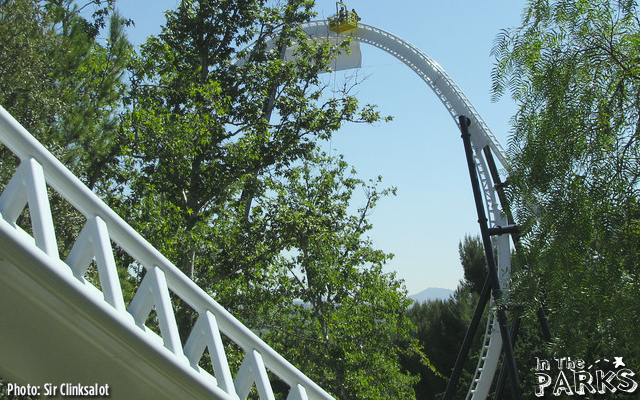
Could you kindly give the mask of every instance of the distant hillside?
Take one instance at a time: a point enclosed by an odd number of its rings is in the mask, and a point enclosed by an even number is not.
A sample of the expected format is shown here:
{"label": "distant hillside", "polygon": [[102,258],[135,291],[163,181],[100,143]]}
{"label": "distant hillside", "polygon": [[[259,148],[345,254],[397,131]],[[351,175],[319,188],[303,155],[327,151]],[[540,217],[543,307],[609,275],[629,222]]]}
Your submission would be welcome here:
{"label": "distant hillside", "polygon": [[453,290],[442,288],[428,288],[416,294],[408,296],[408,297],[421,303],[422,303],[428,300],[440,299],[445,300],[449,298],[454,292]]}

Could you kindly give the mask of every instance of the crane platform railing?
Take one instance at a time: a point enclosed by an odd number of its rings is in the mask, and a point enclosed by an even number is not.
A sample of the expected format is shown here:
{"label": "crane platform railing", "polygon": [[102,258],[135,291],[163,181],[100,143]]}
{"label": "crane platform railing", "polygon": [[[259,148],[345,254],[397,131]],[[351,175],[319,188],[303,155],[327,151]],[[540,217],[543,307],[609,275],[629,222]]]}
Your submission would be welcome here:
{"label": "crane platform railing", "polygon": [[[87,295],[104,301],[120,316],[119,320],[140,330],[160,352],[169,351],[174,362],[185,368],[190,368],[213,386],[220,399],[246,399],[255,384],[260,400],[275,399],[269,376],[269,372],[290,386],[287,400],[333,399],[332,397],[286,360],[228,312],[150,244],[90,190],[8,113],[4,108],[0,107],[0,141],[19,158],[20,163],[0,195],[0,237],[9,229],[14,237],[37,248],[50,265],[66,274],[71,274],[87,288]],[[64,261],[59,253],[47,188],[56,192],[84,216],[86,222]],[[125,304],[114,254],[114,244],[131,256],[146,272],[129,304]],[[182,344],[172,305],[171,293],[180,298],[196,312],[197,318],[186,343]],[[223,334],[245,352],[244,360],[233,377],[223,343]],[[98,268],[99,288],[88,282],[85,276],[92,262]],[[18,219],[27,207],[31,220],[31,234],[19,226]],[[206,348],[211,358],[212,374],[198,366]],[[152,310],[155,310],[159,330],[146,325]]]}

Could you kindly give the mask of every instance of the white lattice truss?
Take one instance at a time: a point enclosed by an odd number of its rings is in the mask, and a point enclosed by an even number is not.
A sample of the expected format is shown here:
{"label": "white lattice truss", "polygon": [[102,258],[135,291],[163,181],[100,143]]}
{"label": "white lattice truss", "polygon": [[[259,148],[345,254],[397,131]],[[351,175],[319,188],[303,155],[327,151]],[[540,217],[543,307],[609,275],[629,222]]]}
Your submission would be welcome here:
{"label": "white lattice truss", "polygon": [[[246,399],[255,383],[260,399],[275,399],[268,370],[291,387],[287,399],[292,400],[332,399],[332,397],[284,359],[229,313],[163,256],[116,214],[54,157],[0,106],[0,141],[20,159],[20,164],[0,196],[0,261],[9,260],[28,268],[34,267],[25,261],[25,257],[31,257],[50,270],[50,275],[70,285],[85,296],[85,301],[96,303],[117,324],[122,324],[162,355],[168,363],[172,363],[207,388],[214,398],[231,400]],[[86,223],[65,260],[60,259],[48,193],[48,188],[58,193],[86,218]],[[115,262],[112,242],[124,250],[147,271],[128,307],[124,302]],[[170,294],[180,297],[197,312],[198,318],[186,343],[181,343]],[[245,353],[244,360],[235,377],[232,376],[222,339],[222,335],[236,343]],[[18,217],[28,205],[33,237],[17,224]],[[87,281],[84,276],[93,260],[97,268],[101,290]],[[212,358],[213,376],[197,366],[206,348]],[[161,335],[157,334],[144,324],[154,309]]]}

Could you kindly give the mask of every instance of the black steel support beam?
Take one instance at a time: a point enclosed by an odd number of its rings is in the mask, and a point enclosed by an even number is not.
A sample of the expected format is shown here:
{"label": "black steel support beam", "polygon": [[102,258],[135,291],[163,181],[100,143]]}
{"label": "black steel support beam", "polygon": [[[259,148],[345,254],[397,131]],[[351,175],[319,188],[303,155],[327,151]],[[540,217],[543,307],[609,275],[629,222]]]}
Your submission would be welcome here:
{"label": "black steel support beam", "polygon": [[449,380],[447,386],[443,400],[451,400],[453,396],[464,366],[468,358],[468,354],[485,308],[491,294],[491,285],[489,277],[487,277],[483,286],[478,303],[475,310],[468,328]]}
{"label": "black steel support beam", "polygon": [[[505,183],[502,182],[492,153],[490,147],[486,146],[483,150],[489,171],[499,199],[502,209],[505,214],[509,226],[515,225],[510,206],[505,194],[504,189]],[[513,237],[514,242],[517,248],[519,239],[519,232],[516,232]]]}
{"label": "black steel support beam", "polygon": [[520,233],[520,230],[518,225],[509,225],[505,226],[499,226],[488,228],[488,232],[490,236],[500,235],[505,234],[514,234],[516,235]]}
{"label": "black steel support beam", "polygon": [[459,124],[462,135],[465,151],[475,202],[478,218],[488,269],[488,276],[490,280],[493,297],[497,307],[496,314],[499,326],[503,344],[504,356],[504,363],[506,363],[509,374],[513,398],[517,400],[522,398],[518,375],[507,318],[502,301],[502,294],[493,251],[493,247],[489,232],[488,221],[485,211],[476,166],[473,155],[473,151],[471,141],[471,136],[468,129],[470,121],[466,116],[459,116]]}

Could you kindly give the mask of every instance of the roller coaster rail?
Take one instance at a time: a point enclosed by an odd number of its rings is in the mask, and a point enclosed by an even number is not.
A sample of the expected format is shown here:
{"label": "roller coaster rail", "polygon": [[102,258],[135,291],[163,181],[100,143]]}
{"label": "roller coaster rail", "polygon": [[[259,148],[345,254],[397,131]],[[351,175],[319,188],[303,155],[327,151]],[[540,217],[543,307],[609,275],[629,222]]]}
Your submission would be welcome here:
{"label": "roller coaster rail", "polygon": [[[487,213],[488,226],[496,228],[508,226],[508,224],[499,201],[496,184],[492,179],[488,166],[487,152],[494,156],[505,171],[509,170],[509,163],[504,150],[468,98],[441,66],[421,50],[407,41],[386,31],[359,22],[356,29],[341,33],[331,32],[328,21],[314,21],[304,25],[303,29],[311,38],[350,37],[355,41],[373,46],[395,57],[417,74],[437,96],[444,106],[456,125],[460,128],[459,117],[464,116],[470,120],[468,130],[473,148],[473,157]],[[492,299],[487,320],[487,326],[475,374],[471,382],[466,399],[477,400],[487,398],[499,363],[503,341],[497,319],[494,314],[495,306]],[[497,250],[497,272],[503,293],[508,295],[508,285],[511,269],[511,243],[509,234],[494,235],[492,240]]]}

